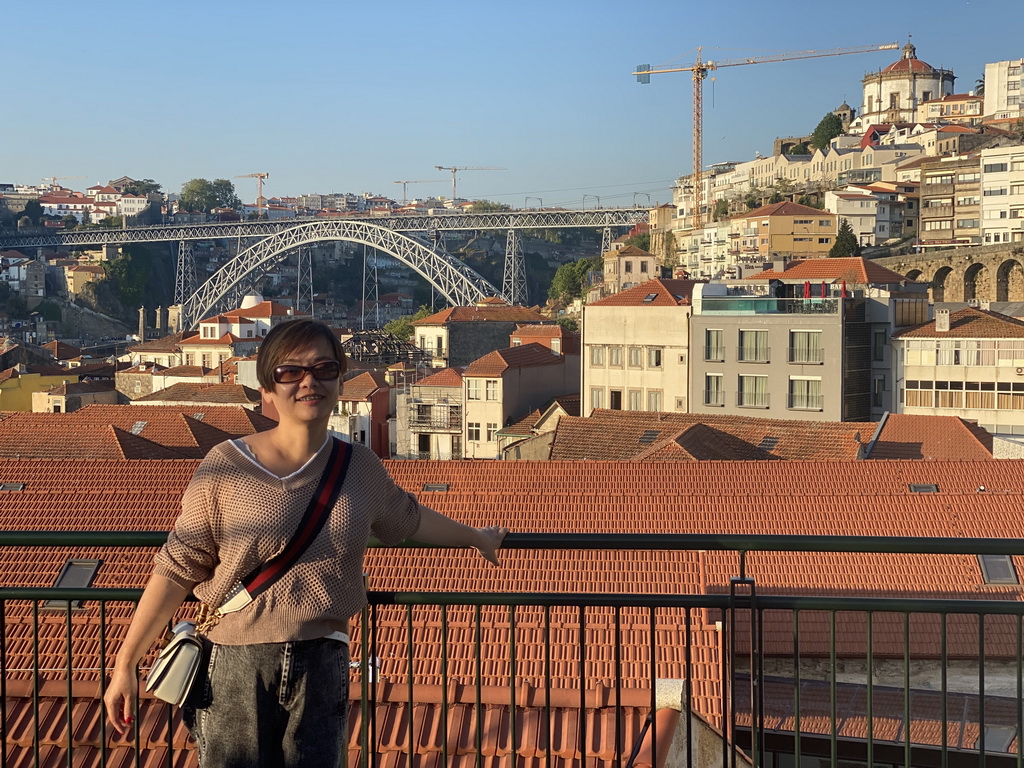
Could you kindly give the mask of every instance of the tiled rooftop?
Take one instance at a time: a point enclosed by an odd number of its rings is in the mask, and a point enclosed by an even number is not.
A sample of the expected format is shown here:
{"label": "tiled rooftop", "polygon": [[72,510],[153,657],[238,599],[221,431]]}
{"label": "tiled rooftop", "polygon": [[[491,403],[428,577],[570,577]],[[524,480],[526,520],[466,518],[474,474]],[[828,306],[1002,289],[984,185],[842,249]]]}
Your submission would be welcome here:
{"label": "tiled rooftop", "polygon": [[414,322],[414,326],[426,326],[468,322],[513,322],[523,324],[528,324],[550,322],[550,320],[539,314],[535,309],[517,306],[487,304],[482,306],[462,306],[447,309]]}
{"label": "tiled rooftop", "polygon": [[969,460],[992,460],[992,434],[975,424],[956,417],[897,414],[888,414],[876,442],[867,458],[872,460],[883,459]]}
{"label": "tiled rooftop", "polygon": [[761,280],[777,278],[788,280],[844,280],[853,285],[882,285],[915,282],[904,276],[863,257],[840,257],[792,261],[788,263],[782,272],[770,269],[751,275],[745,279],[754,280]]}
{"label": "tiled rooftop", "polygon": [[759,207],[737,217],[746,219],[750,218],[777,215],[781,216],[812,215],[817,217],[834,215],[822,210],[789,201],[784,201]]}
{"label": "tiled rooftop", "polygon": [[691,300],[693,287],[698,281],[675,279],[663,279],[659,278],[639,284],[591,303],[587,307],[602,306],[675,306],[688,305]]}
{"label": "tiled rooftop", "polygon": [[377,391],[383,389],[390,389],[384,373],[376,371],[367,371],[351,379],[345,381],[339,399],[347,401],[365,401]]}
{"label": "tiled rooftop", "polygon": [[261,397],[259,392],[243,385],[235,384],[212,384],[183,382],[174,384],[164,389],[134,400],[135,403],[212,403],[245,405],[261,403]]}
{"label": "tiled rooftop", "polygon": [[525,345],[498,350],[487,354],[469,364],[463,372],[463,377],[476,377],[499,376],[509,369],[561,364],[565,361],[563,356],[538,343],[530,343]]}
{"label": "tiled rooftop", "polygon": [[895,332],[892,338],[928,338],[941,339],[945,338],[996,339],[1015,339],[1024,338],[1024,322],[1000,313],[972,307],[968,307],[949,314],[949,331],[941,332],[936,330],[936,324],[934,320]]}
{"label": "tiled rooftop", "polygon": [[416,386],[443,387],[461,387],[463,382],[462,375],[464,368],[460,367],[448,367],[421,379],[416,382]]}

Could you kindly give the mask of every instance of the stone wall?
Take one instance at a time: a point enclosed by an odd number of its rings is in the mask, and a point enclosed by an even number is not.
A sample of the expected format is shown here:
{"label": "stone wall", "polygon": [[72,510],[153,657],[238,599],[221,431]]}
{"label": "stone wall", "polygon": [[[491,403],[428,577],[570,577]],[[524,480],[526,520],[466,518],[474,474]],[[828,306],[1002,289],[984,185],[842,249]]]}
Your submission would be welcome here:
{"label": "stone wall", "polygon": [[1024,243],[1002,243],[993,245],[977,246],[879,258],[876,262],[899,273],[931,285],[930,298],[932,302],[957,302],[975,300],[979,302],[1008,301],[1016,302],[1024,301]]}

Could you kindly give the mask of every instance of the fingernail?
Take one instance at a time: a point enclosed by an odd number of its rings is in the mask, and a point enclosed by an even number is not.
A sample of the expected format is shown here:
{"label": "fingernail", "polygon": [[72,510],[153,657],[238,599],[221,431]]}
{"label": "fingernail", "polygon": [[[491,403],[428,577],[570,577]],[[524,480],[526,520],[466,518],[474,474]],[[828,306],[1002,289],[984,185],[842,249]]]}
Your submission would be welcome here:
{"label": "fingernail", "polygon": [[132,723],[132,717],[128,716],[130,717],[125,717],[124,720],[125,723],[128,724]]}

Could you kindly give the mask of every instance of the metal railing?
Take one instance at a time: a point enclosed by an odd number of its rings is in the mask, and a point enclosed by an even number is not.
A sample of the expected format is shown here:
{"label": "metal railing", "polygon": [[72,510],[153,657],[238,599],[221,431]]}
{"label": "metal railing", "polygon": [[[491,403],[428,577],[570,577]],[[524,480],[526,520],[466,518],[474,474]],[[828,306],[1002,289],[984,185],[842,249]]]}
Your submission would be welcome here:
{"label": "metal railing", "polygon": [[819,394],[798,394],[790,393],[788,396],[788,408],[795,410],[806,410],[819,411],[823,410],[824,396]]}
{"label": "metal railing", "polygon": [[[512,534],[505,547],[516,550],[642,550],[728,553],[735,574],[701,594],[607,594],[371,592],[352,646],[354,687],[360,694],[349,709],[358,739],[362,766],[383,765],[385,748],[404,753],[407,765],[446,764],[455,754],[476,754],[478,766],[495,754],[547,757],[547,763],[631,765],[642,750],[658,756],[678,734],[653,714],[666,706],[676,706],[688,736],[667,764],[693,765],[698,748],[707,757],[708,737],[716,738],[721,765],[777,766],[782,755],[799,765],[804,757],[834,766],[850,764],[1019,766],[1024,764],[1024,632],[1024,606],[1017,591],[1005,599],[939,599],[762,593],[746,567],[749,552],[1008,556],[1024,554],[1024,540],[798,536],[639,534]],[[134,731],[129,739],[116,739],[104,720],[80,715],[103,692],[115,635],[124,631],[124,604],[138,600],[138,589],[59,589],[0,587],[0,763],[32,753],[34,765],[77,764],[92,749],[100,765],[126,764],[124,750],[162,752],[167,766],[186,764],[180,712],[146,697],[137,703]],[[163,542],[163,533],[58,533],[0,532],[0,547],[153,547]],[[419,728],[444,723],[461,712],[464,728],[475,722],[469,744],[442,726],[436,739]],[[665,669],[682,680],[709,685],[680,685],[674,705],[665,705]],[[85,601],[85,608],[47,612],[41,607],[46,600]],[[74,632],[90,633],[96,647],[74,658]],[[423,698],[422,677],[442,680],[445,695]],[[449,695],[450,677],[468,673],[471,680]],[[933,631],[935,647],[922,649],[922,636]],[[64,664],[48,661],[64,645]],[[441,712],[433,721],[424,712],[429,705]],[[932,677],[923,675],[921,663],[931,663]],[[712,639],[701,647],[694,639],[702,634]],[[506,715],[481,724],[497,709]],[[592,628],[604,642],[588,642]],[[502,626],[506,643],[493,639]],[[63,697],[63,712],[50,705]]]}
{"label": "metal railing", "polygon": [[789,363],[810,364],[823,364],[824,360],[824,351],[822,347],[808,346],[803,347],[790,347],[788,359]]}

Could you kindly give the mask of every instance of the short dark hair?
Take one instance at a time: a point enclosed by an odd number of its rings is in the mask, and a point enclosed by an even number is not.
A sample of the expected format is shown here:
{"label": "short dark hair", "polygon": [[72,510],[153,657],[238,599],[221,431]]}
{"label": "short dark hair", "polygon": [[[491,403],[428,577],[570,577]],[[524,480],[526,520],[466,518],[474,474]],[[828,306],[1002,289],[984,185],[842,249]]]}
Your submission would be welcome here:
{"label": "short dark hair", "polygon": [[310,319],[297,319],[278,324],[268,333],[258,350],[256,370],[258,383],[265,391],[275,391],[273,370],[294,351],[311,346],[321,339],[327,341],[340,365],[341,375],[346,371],[346,357],[339,338],[331,328],[321,321]]}

